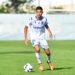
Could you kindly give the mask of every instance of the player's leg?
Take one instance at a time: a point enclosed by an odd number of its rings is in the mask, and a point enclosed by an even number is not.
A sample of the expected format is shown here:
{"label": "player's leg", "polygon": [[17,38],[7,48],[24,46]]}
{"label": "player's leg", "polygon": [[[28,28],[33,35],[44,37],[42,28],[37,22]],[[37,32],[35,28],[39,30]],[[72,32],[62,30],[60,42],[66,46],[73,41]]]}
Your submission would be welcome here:
{"label": "player's leg", "polygon": [[50,49],[44,49],[47,56],[47,62],[49,65],[49,67],[52,71],[54,69],[53,65],[51,61],[51,54],[49,50]]}
{"label": "player's leg", "polygon": [[44,69],[41,62],[40,50],[40,49],[38,45],[34,47],[36,52],[37,53],[35,53],[38,61],[39,67],[39,68],[42,72]]}
{"label": "player's leg", "polygon": [[47,56],[47,61],[51,70],[55,69],[54,68],[51,62],[51,53],[50,53],[48,44],[46,40],[40,40],[40,44],[45,51],[45,52]]}
{"label": "player's leg", "polygon": [[35,52],[38,62],[38,64],[41,64],[41,60],[40,51],[40,49],[38,45],[33,48],[35,48]]}
{"label": "player's leg", "polygon": [[47,62],[50,63],[51,61],[51,55],[49,49],[44,49],[45,52],[47,56]]}
{"label": "player's leg", "polygon": [[37,40],[31,40],[33,46],[35,50],[35,54],[39,65],[39,68],[42,72],[44,69],[41,62],[41,58],[39,45],[39,41]]}

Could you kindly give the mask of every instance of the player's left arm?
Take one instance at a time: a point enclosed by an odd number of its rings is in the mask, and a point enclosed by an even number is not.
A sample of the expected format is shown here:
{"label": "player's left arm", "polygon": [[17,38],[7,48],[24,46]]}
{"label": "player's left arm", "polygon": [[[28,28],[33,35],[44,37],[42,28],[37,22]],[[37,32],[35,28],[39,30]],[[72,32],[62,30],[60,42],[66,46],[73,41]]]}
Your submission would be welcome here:
{"label": "player's left arm", "polygon": [[47,23],[45,26],[49,33],[49,37],[52,39],[53,39],[51,30],[50,29]]}

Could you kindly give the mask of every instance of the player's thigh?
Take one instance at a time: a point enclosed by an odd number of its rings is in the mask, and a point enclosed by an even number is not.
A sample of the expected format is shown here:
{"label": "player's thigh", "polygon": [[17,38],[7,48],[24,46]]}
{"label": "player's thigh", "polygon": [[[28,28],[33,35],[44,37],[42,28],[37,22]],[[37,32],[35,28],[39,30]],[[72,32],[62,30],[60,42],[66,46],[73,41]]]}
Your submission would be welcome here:
{"label": "player's thigh", "polygon": [[34,47],[36,52],[40,52],[39,43],[39,41],[37,40],[31,40],[31,42],[33,46]]}
{"label": "player's thigh", "polygon": [[32,40],[31,41],[33,47],[38,46],[39,46],[39,41],[34,39]]}
{"label": "player's thigh", "polygon": [[47,42],[44,38],[43,40],[40,40],[40,44],[43,49],[46,50],[44,49],[49,49],[49,47]]}
{"label": "player's thigh", "polygon": [[34,47],[36,52],[39,53],[40,51],[40,47],[38,45]]}

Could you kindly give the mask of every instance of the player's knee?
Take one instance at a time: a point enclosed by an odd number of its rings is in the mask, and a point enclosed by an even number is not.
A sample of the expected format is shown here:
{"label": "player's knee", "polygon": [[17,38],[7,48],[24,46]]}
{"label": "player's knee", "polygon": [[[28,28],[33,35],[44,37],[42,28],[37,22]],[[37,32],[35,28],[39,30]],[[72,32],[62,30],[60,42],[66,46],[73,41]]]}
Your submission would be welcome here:
{"label": "player's knee", "polygon": [[40,51],[40,50],[39,46],[36,46],[35,49],[36,53],[39,53]]}
{"label": "player's knee", "polygon": [[50,53],[48,50],[46,53],[49,57]]}
{"label": "player's knee", "polygon": [[36,53],[39,53],[40,51],[41,50],[36,50]]}

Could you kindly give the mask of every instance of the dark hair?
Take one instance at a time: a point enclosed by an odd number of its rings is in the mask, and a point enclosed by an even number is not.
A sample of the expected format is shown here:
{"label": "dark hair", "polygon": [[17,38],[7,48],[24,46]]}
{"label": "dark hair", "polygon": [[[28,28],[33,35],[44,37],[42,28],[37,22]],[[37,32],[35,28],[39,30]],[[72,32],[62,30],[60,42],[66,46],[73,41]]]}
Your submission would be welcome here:
{"label": "dark hair", "polygon": [[35,10],[42,10],[43,12],[43,8],[40,6],[39,6],[35,8],[37,9]]}

